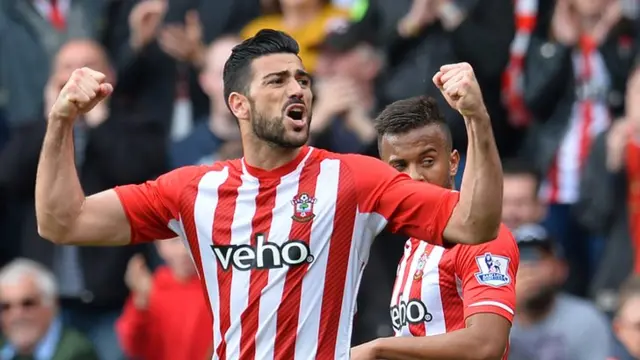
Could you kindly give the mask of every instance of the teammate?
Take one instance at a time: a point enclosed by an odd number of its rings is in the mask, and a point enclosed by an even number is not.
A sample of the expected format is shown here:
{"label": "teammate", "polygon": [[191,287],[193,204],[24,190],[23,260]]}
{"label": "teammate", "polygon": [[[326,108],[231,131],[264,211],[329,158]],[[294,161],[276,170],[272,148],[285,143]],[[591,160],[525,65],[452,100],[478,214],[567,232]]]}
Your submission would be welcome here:
{"label": "teammate", "polygon": [[[404,255],[400,262],[391,302],[391,321],[397,337],[379,339],[353,349],[352,360],[384,359],[389,360],[420,359],[506,359],[508,340],[515,307],[515,278],[519,260],[517,244],[509,231],[502,224],[497,240],[480,246],[457,245],[447,249],[411,238],[406,242]],[[399,171],[410,175],[412,179],[452,189],[460,158],[458,152],[452,148],[451,134],[433,98],[416,97],[390,104],[376,119],[381,158]]]}
{"label": "teammate", "polygon": [[212,309],[215,359],[349,359],[351,327],[358,284],[372,240],[384,227],[441,245],[448,243],[479,244],[495,238],[499,227],[502,171],[488,117],[474,73],[468,64],[447,65],[433,79],[453,107],[464,114],[471,136],[465,190],[459,193],[411,180],[375,158],[335,154],[307,146],[312,103],[311,81],[297,54],[299,45],[288,35],[274,30],[263,30],[234,48],[224,67],[224,89],[229,108],[238,120],[243,144],[244,159],[219,162],[209,166],[193,166],[177,169],[144,184],[125,186],[86,197],[78,181],[73,159],[72,124],[78,115],[84,113],[112,92],[112,86],[104,82],[104,75],[84,67],[74,72],[51,110],[38,171],[36,190],[36,207],[40,235],[58,244],[115,245],[135,244],[180,235],[187,242]]}

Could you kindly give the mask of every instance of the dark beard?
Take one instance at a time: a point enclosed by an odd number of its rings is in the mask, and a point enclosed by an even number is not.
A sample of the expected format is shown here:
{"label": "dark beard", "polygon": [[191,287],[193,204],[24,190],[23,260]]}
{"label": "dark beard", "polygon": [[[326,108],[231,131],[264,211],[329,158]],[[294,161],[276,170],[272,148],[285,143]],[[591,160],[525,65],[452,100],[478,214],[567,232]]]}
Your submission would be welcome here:
{"label": "dark beard", "polygon": [[[308,134],[303,141],[292,141],[285,138],[286,130],[284,127],[284,115],[277,118],[268,119],[261,114],[255,109],[254,102],[250,100],[252,115],[252,129],[256,137],[274,146],[275,147],[287,149],[294,149],[305,145],[308,139]],[[308,114],[307,128],[308,126],[309,128],[311,120],[311,114]]]}
{"label": "dark beard", "polygon": [[523,307],[529,313],[534,316],[544,314],[550,310],[557,293],[558,293],[558,287],[554,286],[550,286],[539,290],[539,292],[530,298],[524,301]]}

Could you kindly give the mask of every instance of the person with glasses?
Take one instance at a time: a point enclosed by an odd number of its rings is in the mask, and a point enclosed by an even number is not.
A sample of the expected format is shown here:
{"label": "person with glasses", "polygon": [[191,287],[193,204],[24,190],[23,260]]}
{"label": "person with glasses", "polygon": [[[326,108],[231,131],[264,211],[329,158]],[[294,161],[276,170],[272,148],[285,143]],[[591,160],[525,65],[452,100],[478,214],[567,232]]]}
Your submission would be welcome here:
{"label": "person with glasses", "polygon": [[20,258],[13,261],[0,270],[0,328],[2,332],[0,339],[0,359],[5,360],[97,360],[98,358],[93,347],[88,339],[76,331],[64,327],[58,312],[57,297],[57,287],[54,275],[40,264],[34,261]]}

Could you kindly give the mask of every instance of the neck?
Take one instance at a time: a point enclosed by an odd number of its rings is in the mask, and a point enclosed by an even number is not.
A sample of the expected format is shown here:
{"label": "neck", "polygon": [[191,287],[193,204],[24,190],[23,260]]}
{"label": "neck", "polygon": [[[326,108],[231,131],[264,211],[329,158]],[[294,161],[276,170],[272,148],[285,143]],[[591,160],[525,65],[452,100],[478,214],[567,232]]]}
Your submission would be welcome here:
{"label": "neck", "polygon": [[364,109],[372,109],[375,101],[374,90],[372,82],[365,82],[358,85],[360,91],[360,95],[359,99]]}
{"label": "neck", "polygon": [[268,171],[278,168],[294,160],[301,150],[301,147],[295,148],[283,148],[255,138],[250,141],[243,141],[243,145],[244,159],[247,164],[253,167]]}
{"label": "neck", "polygon": [[323,6],[320,2],[310,2],[309,4],[305,4],[286,7],[286,6],[282,8],[283,20],[286,27],[290,29],[296,29],[301,27],[309,22],[315,18],[321,10]]}

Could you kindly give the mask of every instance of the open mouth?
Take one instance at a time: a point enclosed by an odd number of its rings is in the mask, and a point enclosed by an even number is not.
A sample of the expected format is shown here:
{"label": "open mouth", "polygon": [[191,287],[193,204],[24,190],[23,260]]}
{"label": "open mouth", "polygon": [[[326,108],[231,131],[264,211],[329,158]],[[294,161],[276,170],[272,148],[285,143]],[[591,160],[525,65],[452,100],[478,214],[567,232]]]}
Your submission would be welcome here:
{"label": "open mouth", "polygon": [[286,115],[293,120],[298,121],[300,121],[304,119],[306,109],[304,105],[299,104],[295,104],[287,107],[286,111]]}

